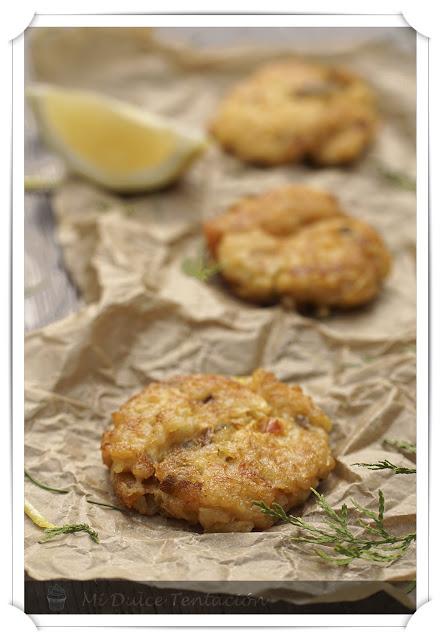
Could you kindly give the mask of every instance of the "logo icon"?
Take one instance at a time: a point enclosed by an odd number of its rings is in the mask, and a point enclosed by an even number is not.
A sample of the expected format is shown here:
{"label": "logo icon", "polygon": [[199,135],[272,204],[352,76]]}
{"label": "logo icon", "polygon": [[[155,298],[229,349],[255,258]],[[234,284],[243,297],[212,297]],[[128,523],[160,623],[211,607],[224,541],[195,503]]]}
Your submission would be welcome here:
{"label": "logo icon", "polygon": [[50,611],[56,611],[60,612],[64,609],[66,598],[66,594],[64,589],[58,584],[55,584],[48,587],[47,596]]}

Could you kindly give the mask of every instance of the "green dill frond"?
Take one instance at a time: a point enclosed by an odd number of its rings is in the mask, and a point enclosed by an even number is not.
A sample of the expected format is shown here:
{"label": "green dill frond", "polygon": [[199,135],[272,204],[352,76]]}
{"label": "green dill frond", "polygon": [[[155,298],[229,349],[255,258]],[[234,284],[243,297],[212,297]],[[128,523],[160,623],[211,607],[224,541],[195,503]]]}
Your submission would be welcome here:
{"label": "green dill frond", "polygon": [[384,439],[383,444],[387,445],[409,454],[416,454],[416,445],[411,443],[407,441],[403,441],[391,439]]}
{"label": "green dill frond", "polygon": [[44,537],[38,543],[45,543],[51,540],[57,536],[62,535],[80,532],[84,532],[88,534],[93,541],[98,544],[99,542],[98,536],[97,532],[85,523],[80,523],[76,524],[68,524],[58,527],[53,527],[44,529]]}
{"label": "green dill frond", "polygon": [[416,474],[416,468],[402,467],[398,466],[388,460],[383,460],[372,463],[355,463],[351,466],[356,466],[363,467],[367,468],[371,470],[382,470],[387,469],[393,471],[396,475],[405,474]]}
{"label": "green dill frond", "polygon": [[86,532],[92,539],[95,543],[99,542],[97,532],[88,525],[84,523],[72,524],[67,524],[62,526],[58,526],[48,521],[46,517],[35,508],[29,501],[25,500],[24,507],[24,512],[32,521],[35,525],[43,529],[44,529],[44,536],[38,543],[44,543],[50,541],[56,536],[61,535],[79,532]]}
{"label": "green dill frond", "polygon": [[416,588],[416,580],[411,580],[407,586],[405,591],[407,594],[413,592]]}
{"label": "green dill frond", "polygon": [[[412,542],[416,540],[416,533],[411,533],[404,536],[395,536],[384,528],[385,498],[381,490],[378,494],[378,505],[377,512],[368,509],[352,500],[353,507],[362,517],[357,518],[353,523],[349,523],[349,511],[345,502],[337,512],[331,506],[323,495],[312,489],[316,499],[317,504],[321,509],[324,518],[318,525],[312,524],[301,518],[287,514],[283,508],[277,502],[269,506],[262,502],[253,502],[264,514],[298,528],[301,533],[293,537],[292,542],[310,544],[316,555],[327,562],[340,566],[346,566],[357,559],[372,563],[384,564],[389,565],[397,561],[405,554]],[[362,529],[363,534],[355,535],[349,526],[359,525]]]}
{"label": "green dill frond", "polygon": [[204,282],[208,280],[220,271],[220,266],[216,263],[203,252],[201,254],[194,257],[186,257],[182,262],[181,266],[183,273]]}
{"label": "green dill frond", "polygon": [[124,509],[114,505],[107,503],[105,503],[88,498],[85,499],[87,503],[95,505],[110,509],[119,511],[125,513],[128,511]]}
{"label": "green dill frond", "polygon": [[[69,493],[70,489],[63,489],[50,486],[45,484],[31,476],[26,469],[24,472],[25,477],[31,481],[35,485],[44,490],[55,493],[61,494],[65,494]],[[115,510],[122,512],[126,512],[126,510],[117,506],[111,504],[98,501],[91,498],[85,497],[86,501],[90,504],[96,505]]]}
{"label": "green dill frond", "polygon": [[32,477],[26,469],[25,468],[24,473],[25,477],[28,479],[35,485],[42,489],[55,493],[61,494],[65,494],[69,493],[69,489],[62,489],[54,487],[52,487],[41,482]]}
{"label": "green dill frond", "polygon": [[381,164],[377,164],[377,169],[380,175],[393,185],[405,190],[412,191],[416,191],[416,180],[404,173],[399,171],[394,171],[389,169],[385,167]]}

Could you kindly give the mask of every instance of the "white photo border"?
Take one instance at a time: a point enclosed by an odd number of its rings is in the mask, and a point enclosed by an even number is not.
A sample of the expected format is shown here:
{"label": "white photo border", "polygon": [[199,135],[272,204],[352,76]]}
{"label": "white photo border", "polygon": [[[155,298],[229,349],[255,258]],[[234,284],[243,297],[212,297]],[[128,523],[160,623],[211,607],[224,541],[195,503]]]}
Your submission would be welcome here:
{"label": "white photo border", "polygon": [[[428,62],[429,40],[417,33],[416,63],[417,67],[417,334],[417,358],[418,370],[417,393],[417,462],[419,469],[417,476],[417,494],[418,510],[417,525],[418,541],[417,564],[417,607],[429,601],[428,508],[428,319],[428,151]],[[24,230],[23,220],[24,200],[23,188],[24,168],[24,122],[22,105],[24,100],[24,43],[22,34],[13,42],[13,212],[13,271],[12,275],[13,305],[13,431],[13,602],[16,607],[24,610],[23,505],[24,484],[23,479],[23,395],[24,389],[23,336],[22,331],[24,316],[23,294]],[[129,15],[37,15],[32,20],[32,26],[216,26],[371,27],[410,27],[401,14],[380,15],[200,15],[157,14]],[[38,627],[61,626],[219,626],[224,625],[235,626],[405,626],[411,615],[328,615],[280,614],[242,615],[192,614],[179,616],[170,614],[116,615],[35,615],[31,617]]]}

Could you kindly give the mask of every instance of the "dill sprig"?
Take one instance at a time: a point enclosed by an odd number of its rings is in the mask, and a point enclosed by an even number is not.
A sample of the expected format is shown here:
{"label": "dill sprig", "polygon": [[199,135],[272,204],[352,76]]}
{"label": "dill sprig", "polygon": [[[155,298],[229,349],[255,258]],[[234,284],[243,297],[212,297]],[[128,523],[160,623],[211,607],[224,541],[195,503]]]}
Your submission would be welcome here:
{"label": "dill sprig", "polygon": [[324,513],[324,518],[320,527],[308,522],[302,518],[287,514],[283,508],[277,502],[269,506],[262,502],[253,503],[265,514],[275,519],[293,525],[305,534],[292,537],[295,543],[306,543],[316,546],[328,548],[330,552],[318,548],[314,548],[315,553],[324,560],[333,564],[347,566],[356,559],[360,559],[373,563],[392,564],[401,558],[406,552],[412,542],[416,540],[416,533],[411,533],[404,536],[396,536],[385,529],[384,520],[385,501],[383,493],[379,489],[378,500],[378,511],[374,512],[360,505],[352,499],[353,506],[362,517],[357,518],[353,524],[359,525],[363,530],[363,534],[358,536],[354,534],[350,528],[348,506],[344,503],[339,510],[335,511],[323,496],[312,488],[318,505]]}
{"label": "dill sprig", "polygon": [[[398,466],[386,459],[370,463],[356,463],[351,466],[365,467],[371,470],[383,470],[385,469],[393,471],[396,475],[405,474],[416,474],[416,468]],[[384,445],[388,445],[395,448],[405,454],[412,455],[416,455],[416,446],[407,441],[392,440],[386,439],[383,442]]]}
{"label": "dill sprig", "polygon": [[38,542],[41,544],[45,543],[51,540],[56,536],[80,532],[86,532],[94,542],[98,544],[99,542],[98,536],[97,532],[85,523],[79,523],[75,524],[68,524],[57,527],[57,526],[52,527],[44,529],[44,537]]}
{"label": "dill sprig", "polygon": [[119,511],[123,513],[127,512],[128,511],[124,509],[111,504],[105,503],[88,498],[85,499],[87,503],[95,505],[110,509]]}
{"label": "dill sprig", "polygon": [[413,581],[410,581],[406,588],[405,593],[408,593],[406,594],[413,592],[416,588],[416,580],[411,580]]}
{"label": "dill sprig", "polygon": [[406,453],[411,454],[416,454],[416,445],[411,443],[407,441],[402,441],[390,439],[385,439],[383,442],[384,445],[388,445]]}
{"label": "dill sprig", "polygon": [[38,543],[43,543],[48,541],[59,535],[81,532],[86,532],[92,539],[95,543],[99,542],[97,532],[88,525],[84,523],[68,524],[62,526],[58,526],[48,521],[46,517],[37,510],[30,502],[25,499],[24,506],[25,513],[32,521],[35,525],[43,529],[45,536]]}
{"label": "dill sprig", "polygon": [[41,482],[32,477],[26,469],[25,468],[24,473],[25,477],[27,478],[34,484],[42,489],[55,493],[61,494],[65,494],[69,493],[69,489],[64,489],[52,487]]}
{"label": "dill sprig", "polygon": [[187,257],[183,259],[181,266],[183,273],[204,282],[208,280],[220,271],[220,266],[204,253],[202,253],[194,257]]}
{"label": "dill sprig", "polygon": [[[37,480],[29,474],[29,473],[25,468],[24,473],[25,477],[27,478],[34,484],[40,488],[47,491],[60,494],[65,494],[69,493],[70,489],[63,489],[49,486]],[[98,501],[91,498],[85,497],[86,501],[90,504],[101,506],[110,509],[117,510],[124,513],[126,509],[123,509],[114,505]]]}
{"label": "dill sprig", "polygon": [[416,187],[416,180],[404,173],[399,171],[395,171],[388,169],[382,165],[378,163],[377,167],[378,173],[393,185],[408,191],[415,191]]}
{"label": "dill sprig", "polygon": [[385,459],[386,460],[379,461],[372,463],[354,463],[352,466],[364,467],[373,470],[382,470],[386,469],[391,470],[397,475],[406,474],[416,474],[416,468],[402,467],[396,465],[389,460]]}

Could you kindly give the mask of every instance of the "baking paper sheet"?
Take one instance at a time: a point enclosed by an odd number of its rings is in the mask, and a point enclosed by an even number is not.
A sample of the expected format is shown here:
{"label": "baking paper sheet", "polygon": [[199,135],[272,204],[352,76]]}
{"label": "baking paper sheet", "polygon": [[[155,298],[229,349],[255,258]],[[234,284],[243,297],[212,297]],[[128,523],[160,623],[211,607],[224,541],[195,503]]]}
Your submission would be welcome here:
{"label": "baking paper sheet", "polygon": [[[351,465],[356,462],[372,462],[386,458],[399,465],[411,466],[409,460],[381,444],[385,437],[415,442],[415,194],[385,177],[385,171],[401,172],[413,177],[415,170],[414,125],[415,90],[414,57],[383,42],[321,57],[347,64],[370,80],[379,93],[383,124],[378,140],[366,157],[349,169],[316,169],[300,165],[267,169],[252,168],[212,147],[178,185],[154,194],[120,198],[75,177],[59,187],[52,200],[64,261],[86,304],[79,313],[25,336],[25,460],[28,471],[47,484],[70,488],[69,495],[50,494],[27,482],[25,496],[54,523],[86,521],[100,534],[97,546],[85,535],[65,536],[40,546],[41,530],[25,520],[25,568],[31,577],[39,580],[117,578],[147,582],[187,581],[199,590],[218,590],[234,592],[239,581],[254,584],[254,592],[268,597],[303,602],[364,598],[382,587],[409,605],[411,601],[402,587],[384,583],[415,579],[414,547],[401,560],[386,568],[357,560],[348,567],[330,566],[303,546],[290,543],[291,525],[277,525],[265,532],[204,534],[180,521],[117,512],[88,504],[84,496],[116,504],[100,453],[100,439],[114,409],[149,382],[180,373],[207,372],[229,375],[247,374],[258,366],[269,369],[286,382],[299,383],[333,419],[332,444],[338,466],[320,488],[334,507],[354,499],[369,508],[376,508],[379,488],[386,494],[386,526],[397,534],[415,531],[415,476],[372,471]],[[348,212],[373,224],[382,233],[394,257],[394,269],[377,301],[352,312],[337,312],[326,318],[305,317],[280,306],[261,308],[237,300],[218,278],[204,284],[182,273],[183,258],[198,255],[202,248],[201,220],[216,214],[243,195],[256,193],[290,182],[302,182],[329,190],[339,197]],[[76,29],[34,29],[35,42],[31,50],[34,76],[40,80],[94,88],[176,118],[181,123],[204,128],[225,89],[269,55],[257,50],[201,53],[189,50],[177,56],[174,49],[158,47],[148,30]],[[313,499],[296,512],[310,518],[321,517]]]}

